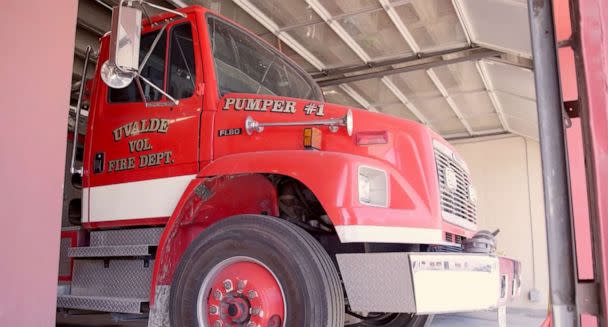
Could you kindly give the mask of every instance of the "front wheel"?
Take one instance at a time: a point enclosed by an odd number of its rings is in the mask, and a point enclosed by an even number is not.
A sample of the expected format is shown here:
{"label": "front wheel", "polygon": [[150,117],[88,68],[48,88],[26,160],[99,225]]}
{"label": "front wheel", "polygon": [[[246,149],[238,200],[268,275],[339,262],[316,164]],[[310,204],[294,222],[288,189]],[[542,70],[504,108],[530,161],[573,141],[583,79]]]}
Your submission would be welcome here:
{"label": "front wheel", "polygon": [[229,218],[208,228],[192,243],[184,254],[175,275],[170,298],[170,317],[172,326],[224,327],[231,326],[257,326],[280,327],[287,326],[344,327],[344,301],[338,274],[328,254],[314,238],[299,228],[281,219],[255,215],[247,215]]}

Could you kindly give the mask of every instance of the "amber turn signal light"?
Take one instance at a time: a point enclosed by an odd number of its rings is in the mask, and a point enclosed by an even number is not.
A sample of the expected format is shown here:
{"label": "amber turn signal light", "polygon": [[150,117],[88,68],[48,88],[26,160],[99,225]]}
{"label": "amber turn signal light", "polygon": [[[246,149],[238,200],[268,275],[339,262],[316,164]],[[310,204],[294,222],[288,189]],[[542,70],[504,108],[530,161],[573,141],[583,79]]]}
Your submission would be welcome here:
{"label": "amber turn signal light", "polygon": [[304,148],[307,149],[312,149],[321,150],[322,132],[318,129],[313,127],[311,128],[305,128],[304,131]]}

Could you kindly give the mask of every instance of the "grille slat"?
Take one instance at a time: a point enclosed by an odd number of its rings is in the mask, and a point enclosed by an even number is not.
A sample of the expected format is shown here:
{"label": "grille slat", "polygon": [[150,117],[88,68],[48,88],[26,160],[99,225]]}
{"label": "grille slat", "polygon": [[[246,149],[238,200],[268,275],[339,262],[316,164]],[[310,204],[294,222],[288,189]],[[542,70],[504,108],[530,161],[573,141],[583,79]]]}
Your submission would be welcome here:
{"label": "grille slat", "polygon": [[[476,224],[476,205],[470,201],[470,196],[469,191],[471,183],[470,177],[467,171],[454,159],[435,146],[435,156],[438,175],[438,179],[440,188],[440,200],[442,212],[451,216],[450,218],[456,218],[456,223],[460,221],[464,224]],[[445,169],[449,166],[456,174],[458,184],[456,190],[450,191],[446,185]]]}

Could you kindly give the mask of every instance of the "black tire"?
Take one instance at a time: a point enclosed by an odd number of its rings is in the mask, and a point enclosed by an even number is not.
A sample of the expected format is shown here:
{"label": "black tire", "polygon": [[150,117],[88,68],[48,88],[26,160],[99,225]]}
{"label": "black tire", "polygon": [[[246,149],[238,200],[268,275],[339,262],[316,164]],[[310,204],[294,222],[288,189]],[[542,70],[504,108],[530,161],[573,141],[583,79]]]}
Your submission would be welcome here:
{"label": "black tire", "polygon": [[379,316],[377,318],[358,323],[353,325],[349,325],[348,327],[429,327],[432,320],[432,316],[426,315],[414,315],[402,313],[403,314],[387,314]]}
{"label": "black tire", "polygon": [[208,228],[197,237],[185,252],[176,271],[170,293],[170,325],[184,327],[199,326],[197,315],[197,300],[200,289],[206,275],[221,263],[236,257],[250,257],[262,263],[273,273],[283,292],[286,312],[283,326],[332,327],[344,327],[344,300],[340,281],[336,269],[327,253],[314,238],[296,226],[281,219],[258,215],[242,215],[228,218]]}

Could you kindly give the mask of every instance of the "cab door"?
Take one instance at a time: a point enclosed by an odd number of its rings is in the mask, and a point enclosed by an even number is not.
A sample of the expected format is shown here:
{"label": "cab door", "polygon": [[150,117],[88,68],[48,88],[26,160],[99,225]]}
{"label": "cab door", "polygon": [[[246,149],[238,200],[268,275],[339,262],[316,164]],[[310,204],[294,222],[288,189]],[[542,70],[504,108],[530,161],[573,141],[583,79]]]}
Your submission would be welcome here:
{"label": "cab door", "polygon": [[[97,98],[94,120],[89,131],[92,135],[91,150],[87,152],[90,157],[85,175],[89,179],[83,195],[83,222],[99,227],[118,225],[160,224],[170,216],[186,186],[193,179],[199,168],[199,156],[199,140],[203,99],[202,68],[199,43],[194,17],[189,17],[162,27],[147,28],[142,35],[140,49],[140,67],[143,60],[148,57],[141,71],[143,77],[178,101],[177,105],[161,92],[140,80],[140,88],[135,81],[123,89],[111,89],[98,80],[98,85],[102,85]],[[99,58],[101,63],[108,58]]]}

